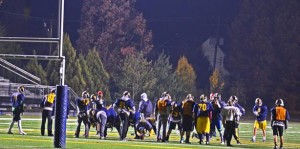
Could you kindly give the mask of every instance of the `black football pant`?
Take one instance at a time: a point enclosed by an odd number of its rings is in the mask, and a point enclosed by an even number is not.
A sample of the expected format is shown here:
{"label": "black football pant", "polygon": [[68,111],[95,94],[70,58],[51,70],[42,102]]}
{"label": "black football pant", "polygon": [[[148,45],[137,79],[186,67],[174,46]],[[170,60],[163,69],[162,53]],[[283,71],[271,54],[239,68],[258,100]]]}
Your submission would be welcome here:
{"label": "black football pant", "polygon": [[125,113],[120,113],[119,117],[120,116],[121,123],[120,136],[120,140],[122,140],[126,138],[128,130],[129,124],[129,116]]}
{"label": "black football pant", "polygon": [[88,117],[86,112],[80,112],[77,117],[77,121],[78,123],[77,128],[75,133],[75,137],[79,138],[77,137],[79,137],[81,124],[83,122],[85,126],[85,135],[84,133],[85,138],[88,138],[89,136],[89,132],[90,124],[88,120]]}
{"label": "black football pant", "polygon": [[231,145],[231,141],[232,137],[235,133],[235,121],[226,121],[225,130],[224,137],[227,143],[227,146]]}
{"label": "black football pant", "polygon": [[52,124],[53,122],[51,117],[52,113],[52,111],[48,110],[43,110],[42,113],[42,118],[41,131],[41,135],[44,136],[45,130],[45,126],[46,120],[48,120],[48,124],[47,126],[48,132],[48,136],[53,136],[52,129]]}

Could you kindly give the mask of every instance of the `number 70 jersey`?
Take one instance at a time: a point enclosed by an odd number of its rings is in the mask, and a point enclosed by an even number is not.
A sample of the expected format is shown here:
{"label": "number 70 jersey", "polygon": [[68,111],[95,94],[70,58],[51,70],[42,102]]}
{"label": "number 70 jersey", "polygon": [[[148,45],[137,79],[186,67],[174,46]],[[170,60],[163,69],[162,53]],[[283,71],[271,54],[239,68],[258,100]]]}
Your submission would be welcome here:
{"label": "number 70 jersey", "polygon": [[213,109],[213,107],[211,103],[207,102],[200,102],[195,105],[194,113],[195,113],[197,117],[209,117],[210,115],[210,113]]}

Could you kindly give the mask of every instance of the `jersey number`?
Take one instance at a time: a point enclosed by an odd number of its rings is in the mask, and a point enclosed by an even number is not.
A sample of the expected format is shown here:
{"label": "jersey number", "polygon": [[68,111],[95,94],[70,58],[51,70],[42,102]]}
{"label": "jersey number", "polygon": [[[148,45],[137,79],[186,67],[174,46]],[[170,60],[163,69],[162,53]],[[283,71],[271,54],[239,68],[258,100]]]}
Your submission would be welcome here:
{"label": "jersey number", "polygon": [[202,111],[206,111],[207,107],[206,108],[206,104],[200,104],[198,105],[201,112]]}

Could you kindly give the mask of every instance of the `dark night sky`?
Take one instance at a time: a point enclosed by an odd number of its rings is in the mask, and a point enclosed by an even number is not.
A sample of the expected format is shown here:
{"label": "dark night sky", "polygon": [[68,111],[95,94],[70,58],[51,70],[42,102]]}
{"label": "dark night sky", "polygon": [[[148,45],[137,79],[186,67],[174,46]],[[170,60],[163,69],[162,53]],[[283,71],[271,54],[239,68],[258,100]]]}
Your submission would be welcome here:
{"label": "dark night sky", "polygon": [[[225,38],[224,50],[226,51],[226,30],[236,15],[238,10],[238,0],[152,0],[137,0],[136,7],[137,10],[143,13],[147,21],[148,29],[152,30],[153,32],[154,51],[160,51],[164,49],[167,54],[171,55],[171,62],[175,64],[180,56],[186,55],[196,71],[196,72],[203,71],[203,68],[208,69],[207,63],[203,60],[199,59],[201,53],[199,49],[203,41],[212,36],[216,36],[217,32],[221,36]],[[47,32],[43,25],[45,21],[49,25],[50,20],[55,20],[53,25],[56,26],[57,9],[58,5],[57,1],[49,0],[4,0],[4,2],[0,8],[0,19],[3,25],[6,25],[8,36],[28,36],[45,37],[47,36]],[[71,35],[70,36],[74,46],[75,44],[78,37],[77,31],[80,24],[80,15],[82,0],[65,0],[65,22],[64,31]],[[202,75],[202,78],[198,78],[200,82],[207,80],[209,73]],[[26,13],[31,17],[25,17]],[[220,21],[218,29],[218,20]]]}

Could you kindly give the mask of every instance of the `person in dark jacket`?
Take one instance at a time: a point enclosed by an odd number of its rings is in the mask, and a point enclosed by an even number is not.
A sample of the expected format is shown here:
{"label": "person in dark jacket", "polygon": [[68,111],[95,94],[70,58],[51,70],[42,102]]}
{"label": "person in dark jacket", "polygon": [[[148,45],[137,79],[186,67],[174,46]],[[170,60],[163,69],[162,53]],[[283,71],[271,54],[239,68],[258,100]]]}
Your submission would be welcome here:
{"label": "person in dark jacket", "polygon": [[45,124],[47,119],[48,121],[48,127],[47,125],[48,132],[48,136],[53,136],[52,129],[52,125],[53,119],[52,121],[52,116],[54,116],[54,110],[55,102],[56,98],[55,89],[51,89],[50,93],[49,94],[44,96],[40,105],[40,106],[42,109],[42,116],[41,131],[41,135],[44,136],[45,130]]}
{"label": "person in dark jacket", "polygon": [[153,112],[153,107],[152,103],[148,98],[146,93],[142,93],[141,96],[141,100],[139,104],[139,107],[138,112],[143,113],[145,118],[147,119],[147,118],[151,117],[151,116]]}

